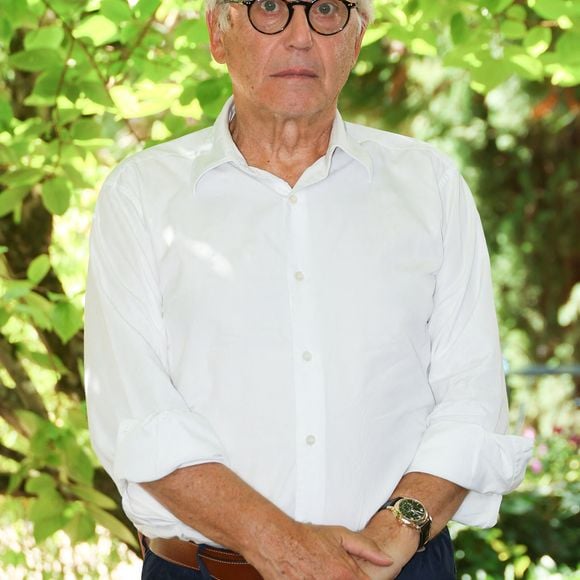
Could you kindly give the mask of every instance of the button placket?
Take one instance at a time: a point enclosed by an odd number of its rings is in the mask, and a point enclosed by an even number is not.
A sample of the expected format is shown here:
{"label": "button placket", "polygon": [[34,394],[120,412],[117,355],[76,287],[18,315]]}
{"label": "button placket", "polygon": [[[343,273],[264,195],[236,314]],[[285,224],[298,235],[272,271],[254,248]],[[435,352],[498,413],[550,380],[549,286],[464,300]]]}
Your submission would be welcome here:
{"label": "button placket", "polygon": [[317,326],[317,317],[312,284],[305,281],[310,279],[310,240],[308,218],[308,202],[306,196],[293,193],[288,198],[288,283],[291,306],[296,410],[296,467],[297,477],[295,517],[299,520],[314,520],[323,517],[325,490],[325,467],[324,444],[325,422],[325,390],[323,370],[321,364]]}

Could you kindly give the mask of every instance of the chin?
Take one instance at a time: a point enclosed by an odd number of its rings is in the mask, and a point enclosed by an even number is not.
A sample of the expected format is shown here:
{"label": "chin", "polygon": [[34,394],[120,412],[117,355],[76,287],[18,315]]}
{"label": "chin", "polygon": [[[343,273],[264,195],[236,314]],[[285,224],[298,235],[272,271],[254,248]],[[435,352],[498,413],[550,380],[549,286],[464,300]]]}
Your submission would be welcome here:
{"label": "chin", "polygon": [[272,99],[267,106],[275,114],[296,117],[309,116],[314,115],[332,106],[331,102],[325,103],[318,99],[308,98],[308,95],[298,95],[294,98],[290,98],[286,97],[279,100]]}

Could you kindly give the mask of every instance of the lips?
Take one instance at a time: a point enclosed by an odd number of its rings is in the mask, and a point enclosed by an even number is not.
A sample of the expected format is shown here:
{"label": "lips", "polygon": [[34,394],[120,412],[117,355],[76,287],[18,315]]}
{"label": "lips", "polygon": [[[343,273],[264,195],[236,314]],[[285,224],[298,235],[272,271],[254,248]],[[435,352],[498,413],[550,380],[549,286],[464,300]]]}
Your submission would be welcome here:
{"label": "lips", "polygon": [[307,68],[297,67],[292,67],[277,72],[271,75],[272,77],[281,78],[316,78],[318,75],[312,70]]}

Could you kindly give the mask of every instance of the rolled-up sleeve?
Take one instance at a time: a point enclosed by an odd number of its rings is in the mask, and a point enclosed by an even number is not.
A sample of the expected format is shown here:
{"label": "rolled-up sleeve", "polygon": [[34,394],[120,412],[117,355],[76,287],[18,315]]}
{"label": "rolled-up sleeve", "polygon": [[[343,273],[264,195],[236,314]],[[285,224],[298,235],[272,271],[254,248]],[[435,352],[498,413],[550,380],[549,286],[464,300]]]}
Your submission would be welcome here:
{"label": "rolled-up sleeve", "polygon": [[167,343],[162,311],[162,299],[152,241],[136,185],[138,181],[129,162],[121,165],[106,181],[98,200],[91,233],[85,319],[85,380],[89,424],[93,445],[104,466],[120,486],[159,479],[180,467],[208,462],[228,463],[220,440],[206,418],[189,407],[172,381],[168,366]]}
{"label": "rolled-up sleeve", "polygon": [[454,170],[450,170],[441,181],[443,260],[437,275],[433,309],[429,322],[431,349],[429,380],[435,401],[427,426],[408,472],[424,472],[444,478],[468,489],[469,493],[453,519],[466,524],[488,527],[496,522],[502,495],[512,490],[522,481],[533,443],[525,438],[507,434],[508,422],[507,398],[493,297],[488,253],[479,217],[471,193],[461,176]]}

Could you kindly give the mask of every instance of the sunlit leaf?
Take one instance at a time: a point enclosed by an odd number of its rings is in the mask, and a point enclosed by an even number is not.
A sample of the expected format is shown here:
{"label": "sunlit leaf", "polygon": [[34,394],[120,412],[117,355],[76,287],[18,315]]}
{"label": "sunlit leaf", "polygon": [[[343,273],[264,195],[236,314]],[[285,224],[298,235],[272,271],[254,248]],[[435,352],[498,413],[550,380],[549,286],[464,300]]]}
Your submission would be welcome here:
{"label": "sunlit leaf", "polygon": [[551,30],[548,28],[538,26],[530,29],[524,40],[524,46],[529,54],[534,57],[537,57],[544,53],[549,47],[551,42],[552,36]]}
{"label": "sunlit leaf", "polygon": [[37,284],[47,275],[51,267],[50,260],[49,256],[45,254],[38,256],[32,261],[28,267],[27,272],[27,276],[30,281]]}
{"label": "sunlit leaf", "polygon": [[55,331],[63,342],[64,343],[68,342],[82,327],[82,314],[78,308],[69,301],[61,301],[55,305],[53,315],[53,324]]}
{"label": "sunlit leaf", "polygon": [[118,31],[117,25],[110,19],[102,15],[93,15],[84,20],[81,24],[76,27],[73,34],[76,38],[89,38],[95,46],[100,46],[112,40],[116,35]]}
{"label": "sunlit leaf", "polygon": [[61,177],[57,177],[44,182],[42,188],[42,199],[47,210],[51,213],[57,215],[62,215],[66,212],[70,205],[71,193],[70,186],[67,180]]}
{"label": "sunlit leaf", "polygon": [[24,42],[25,48],[28,50],[35,49],[58,48],[64,39],[65,35],[63,28],[60,26],[44,26],[30,31],[26,36]]}

